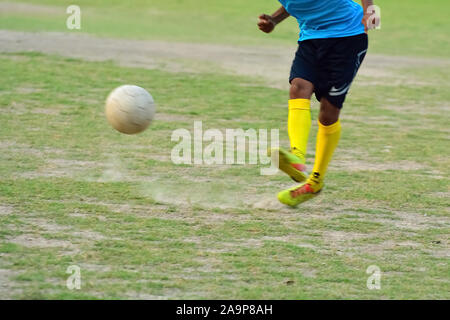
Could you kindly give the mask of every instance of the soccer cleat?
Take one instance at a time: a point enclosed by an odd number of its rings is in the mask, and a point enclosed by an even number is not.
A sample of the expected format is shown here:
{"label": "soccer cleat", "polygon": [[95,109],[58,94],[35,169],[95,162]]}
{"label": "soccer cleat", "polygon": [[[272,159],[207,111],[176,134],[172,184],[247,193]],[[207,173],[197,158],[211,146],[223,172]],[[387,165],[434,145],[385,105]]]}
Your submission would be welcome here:
{"label": "soccer cleat", "polygon": [[300,183],[305,181],[307,179],[307,175],[304,171],[306,170],[305,161],[299,157],[292,153],[288,151],[281,148],[275,148],[270,150],[269,151],[269,156],[271,156],[278,152],[279,158],[279,169],[284,172],[288,175],[295,181]]}
{"label": "soccer cleat", "polygon": [[321,191],[323,187],[323,182],[321,182],[313,187],[311,184],[307,183],[282,191],[278,194],[278,198],[281,203],[294,207],[300,204],[317,196]]}

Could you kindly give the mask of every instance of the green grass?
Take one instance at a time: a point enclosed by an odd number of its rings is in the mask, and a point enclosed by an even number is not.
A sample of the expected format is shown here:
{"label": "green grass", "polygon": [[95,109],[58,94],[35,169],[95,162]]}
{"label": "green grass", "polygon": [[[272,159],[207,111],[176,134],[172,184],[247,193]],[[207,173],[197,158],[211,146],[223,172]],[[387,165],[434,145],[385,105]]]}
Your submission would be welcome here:
{"label": "green grass", "polygon": [[[90,62],[32,53],[0,54],[0,257],[0,269],[7,280],[7,291],[0,291],[0,297],[39,299],[151,298],[322,299],[392,299],[449,298],[448,238],[449,226],[448,176],[450,169],[448,154],[448,116],[444,111],[449,99],[448,74],[431,66],[397,70],[397,76],[421,83],[413,85],[395,85],[387,80],[368,86],[364,77],[356,81],[343,114],[344,135],[328,175],[327,186],[323,195],[297,209],[289,209],[277,204],[275,193],[293,184],[283,175],[260,177],[258,166],[176,166],[170,162],[171,132],[179,127],[192,130],[193,120],[203,120],[204,128],[281,128],[286,120],[286,91],[265,87],[255,79],[217,74],[170,73],[121,67],[109,62]],[[121,135],[110,128],[103,116],[103,102],[110,89],[124,83],[134,83],[151,90],[158,104],[158,115],[165,115],[142,134],[137,136]],[[382,269],[382,290],[372,292],[366,288],[366,268],[375,264]],[[82,274],[82,290],[69,291],[65,286],[68,265],[80,265]],[[285,145],[288,135],[280,129],[281,140]],[[313,151],[314,127],[310,147]]]}
{"label": "green grass", "polygon": [[[327,176],[324,194],[294,210],[277,204],[276,192],[293,184],[285,175],[261,176],[257,165],[207,166],[174,165],[170,160],[172,131],[179,128],[193,129],[193,121],[202,119],[204,128],[280,128],[281,143],[287,146],[286,121],[286,91],[266,87],[262,80],[226,75],[204,66],[198,74],[121,67],[111,62],[89,62],[31,52],[0,54],[0,294],[0,298],[45,299],[148,299],[155,298],[216,299],[449,299],[449,176],[450,170],[448,128],[449,76],[444,63],[385,67],[391,76],[359,76],[342,113],[343,135]],[[256,30],[256,15],[276,10],[278,1],[215,0],[200,6],[198,0],[145,0],[122,1],[78,0],[82,10],[82,33],[108,37],[261,46],[286,46],[296,43],[298,29],[292,18],[269,36]],[[371,53],[448,58],[449,44],[446,12],[450,9],[448,1],[438,0],[432,2],[376,0],[382,10],[382,30],[371,32]],[[111,88],[130,82],[149,89],[157,101],[157,120],[142,135],[124,136],[111,129],[104,118],[103,103]],[[1,3],[0,29],[31,31],[79,32],[65,29],[65,9],[72,1],[30,0]],[[71,291],[66,288],[66,268],[71,265],[81,266],[82,289]],[[381,291],[368,291],[366,268],[377,264],[382,272]],[[308,167],[312,166],[316,127],[314,123],[309,145]],[[317,103],[313,109],[313,120],[317,119]]]}
{"label": "green grass", "polygon": [[[198,0],[136,0],[130,1],[80,0],[76,3],[82,7],[82,32],[105,37],[113,37],[193,42],[209,42],[239,45],[282,45],[293,44],[297,39],[298,27],[293,18],[279,26],[274,34],[267,36],[256,29],[256,18],[261,12],[271,13],[280,5],[274,0],[252,0],[243,2],[239,0],[219,0],[211,1],[206,5],[199,5]],[[380,0],[374,2],[382,8],[382,29],[371,33],[371,52],[398,55],[449,57],[450,43],[448,36],[450,28],[447,22],[447,13],[450,8],[450,3],[446,0],[438,0],[427,2],[418,0],[402,1]],[[31,31],[67,31],[65,24],[66,19],[65,8],[74,2],[70,0],[29,0],[20,2],[48,6],[40,10],[11,8],[0,13],[0,29],[7,29]]]}

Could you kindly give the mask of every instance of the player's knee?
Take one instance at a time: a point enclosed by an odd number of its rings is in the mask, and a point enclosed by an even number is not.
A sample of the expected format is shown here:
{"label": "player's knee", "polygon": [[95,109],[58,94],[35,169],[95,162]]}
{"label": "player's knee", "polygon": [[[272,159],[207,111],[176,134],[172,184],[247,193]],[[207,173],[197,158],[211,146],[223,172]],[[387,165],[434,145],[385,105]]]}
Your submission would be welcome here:
{"label": "player's knee", "polygon": [[332,125],[338,121],[340,113],[340,108],[337,107],[324,98],[321,98],[321,103],[319,115],[319,119],[320,123],[326,126]]}
{"label": "player's knee", "polygon": [[306,80],[305,80],[297,78],[292,80],[290,90],[290,98],[293,99],[311,99],[312,94],[314,90],[314,87],[312,83]]}

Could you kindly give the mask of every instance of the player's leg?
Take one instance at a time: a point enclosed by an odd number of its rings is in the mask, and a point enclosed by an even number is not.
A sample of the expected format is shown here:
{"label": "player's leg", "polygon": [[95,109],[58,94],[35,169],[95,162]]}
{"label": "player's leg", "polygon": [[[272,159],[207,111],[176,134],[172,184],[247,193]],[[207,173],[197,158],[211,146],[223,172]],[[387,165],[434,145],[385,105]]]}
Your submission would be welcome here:
{"label": "player's leg", "polygon": [[310,176],[306,183],[309,185],[313,193],[317,193],[322,189],[325,176],[327,169],[341,136],[341,125],[339,120],[340,108],[329,101],[326,97],[321,98],[321,105],[318,123],[318,130],[316,142],[316,151],[314,167]]}
{"label": "player's leg", "polygon": [[306,158],[308,138],[311,126],[311,113],[310,111],[311,97],[314,91],[314,86],[313,81],[315,72],[314,69],[314,54],[313,49],[309,42],[305,41],[300,44],[291,68],[290,85],[291,83],[288,117],[288,131],[291,148],[290,152],[281,148],[277,150],[271,150],[279,153],[279,168],[297,182],[302,182],[307,179],[305,162]]}
{"label": "player's leg", "polygon": [[324,74],[320,76],[325,85],[317,90],[320,97],[321,106],[318,123],[318,130],[316,144],[316,151],[314,168],[306,184],[308,184],[313,193],[319,192],[323,187],[325,175],[334,152],[340,139],[341,133],[341,125],[339,119],[340,112],[353,81],[363,61],[367,51],[368,45],[368,41],[366,33],[361,35],[339,39],[332,42],[324,60]]}
{"label": "player's leg", "polygon": [[304,161],[306,159],[307,145],[311,124],[311,114],[310,109],[311,101],[311,97],[314,91],[314,86],[310,81],[299,78],[296,78],[291,81],[288,121],[288,131],[292,153]]}
{"label": "player's leg", "polygon": [[300,78],[294,78],[291,83],[288,118],[288,131],[291,148],[290,152],[281,148],[277,150],[272,150],[272,152],[278,152],[279,159],[279,168],[297,182],[304,182],[307,178],[305,163],[308,139],[311,125],[310,100],[314,89],[313,83]]}

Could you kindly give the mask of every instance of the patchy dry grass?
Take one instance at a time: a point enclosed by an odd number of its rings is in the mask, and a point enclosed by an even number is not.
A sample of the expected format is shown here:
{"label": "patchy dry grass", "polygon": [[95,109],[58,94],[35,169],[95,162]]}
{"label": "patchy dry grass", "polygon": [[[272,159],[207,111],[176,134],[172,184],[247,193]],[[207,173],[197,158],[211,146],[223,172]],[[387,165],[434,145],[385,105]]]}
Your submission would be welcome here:
{"label": "patchy dry grass", "polygon": [[[293,184],[284,176],[261,177],[257,166],[175,166],[170,161],[171,131],[181,127],[192,129],[193,120],[202,120],[207,127],[284,128],[286,113],[284,91],[266,87],[251,79],[224,75],[179,74],[119,67],[113,63],[86,62],[28,53],[0,55],[0,99],[0,298],[110,298],[135,299],[212,298],[361,298],[448,298],[449,218],[448,177],[449,171],[446,103],[448,99],[447,74],[433,69],[433,85],[427,84],[431,77],[423,77],[423,83],[411,88],[387,83],[364,85],[365,77],[357,81],[343,115],[344,135],[329,174],[324,195],[296,209],[284,208],[275,198],[276,192]],[[110,89],[125,82],[139,84],[151,90],[158,103],[158,117],[148,131],[138,136],[123,136],[113,131],[103,118],[103,101]],[[366,267],[377,264],[383,272],[381,292],[366,289]],[[72,292],[65,287],[66,269],[71,265],[81,266],[82,290]],[[314,148],[314,126],[307,164],[312,165]],[[398,76],[406,76],[412,71],[398,68]],[[427,113],[422,108],[404,107],[421,105],[426,100]],[[286,132],[281,131],[281,141],[287,141]],[[434,82],[436,78],[442,79],[440,88]],[[417,74],[427,74],[419,68]]]}

